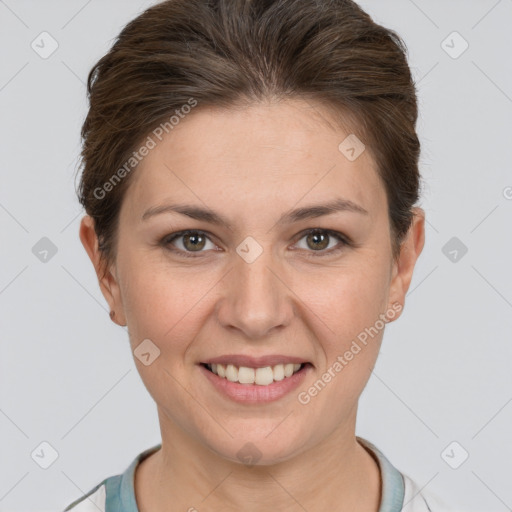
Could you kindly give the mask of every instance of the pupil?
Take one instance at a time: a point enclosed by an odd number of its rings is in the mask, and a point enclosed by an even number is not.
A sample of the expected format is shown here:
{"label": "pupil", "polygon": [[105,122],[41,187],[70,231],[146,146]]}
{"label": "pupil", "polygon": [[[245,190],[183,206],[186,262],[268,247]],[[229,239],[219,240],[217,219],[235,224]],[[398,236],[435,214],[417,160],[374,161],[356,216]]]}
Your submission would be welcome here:
{"label": "pupil", "polygon": [[320,241],[320,245],[321,246],[317,245],[316,248],[323,249],[328,246],[327,239],[328,239],[327,235],[316,233],[310,235],[311,239],[313,239],[315,244],[318,244],[319,239],[321,239]]}
{"label": "pupil", "polygon": [[[203,237],[199,234],[188,234],[184,236],[185,240],[185,246],[190,249],[190,248],[194,249],[200,249],[204,246],[204,242]],[[188,246],[187,241],[192,243],[191,247]],[[201,246],[201,242],[202,240],[203,244]]]}

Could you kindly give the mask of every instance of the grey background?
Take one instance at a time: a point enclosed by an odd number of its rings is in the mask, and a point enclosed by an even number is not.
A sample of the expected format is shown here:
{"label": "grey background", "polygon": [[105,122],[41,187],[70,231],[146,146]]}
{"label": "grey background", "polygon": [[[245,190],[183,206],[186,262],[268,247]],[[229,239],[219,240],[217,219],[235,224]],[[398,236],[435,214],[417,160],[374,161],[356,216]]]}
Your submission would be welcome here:
{"label": "grey background", "polygon": [[[512,209],[511,135],[512,131],[512,0],[447,1],[435,0],[367,0],[359,2],[378,22],[398,31],[408,44],[411,66],[419,83],[420,117],[418,128],[423,146],[421,164],[425,187],[420,205],[427,211],[427,241],[413,279],[402,318],[388,326],[377,365],[360,402],[357,434],[376,444],[398,468],[429,490],[467,511],[501,512],[512,509],[512,403],[511,355],[512,309],[511,231]],[[130,353],[126,331],[111,322],[92,267],[77,235],[82,213],[74,194],[74,179],[80,143],[79,130],[86,112],[85,80],[92,65],[106,52],[121,28],[153,1],[90,0],[46,1],[0,0],[0,174],[0,222],[2,238],[0,260],[0,511],[60,510],[106,477],[122,472],[138,453],[160,441],[156,407],[141,382]],[[30,46],[42,31],[48,31],[60,47],[44,60]],[[56,461],[45,470],[30,456],[46,440],[58,454]],[[58,250],[43,263],[36,255],[45,236]],[[469,48],[456,59],[452,55],[464,48],[458,35],[447,40],[449,55],[441,44],[455,30],[469,43]],[[455,246],[444,247],[453,236],[468,249],[465,255]],[[459,461],[464,449],[470,456],[457,470],[448,465]],[[455,441],[457,445],[443,457],[444,449]]]}

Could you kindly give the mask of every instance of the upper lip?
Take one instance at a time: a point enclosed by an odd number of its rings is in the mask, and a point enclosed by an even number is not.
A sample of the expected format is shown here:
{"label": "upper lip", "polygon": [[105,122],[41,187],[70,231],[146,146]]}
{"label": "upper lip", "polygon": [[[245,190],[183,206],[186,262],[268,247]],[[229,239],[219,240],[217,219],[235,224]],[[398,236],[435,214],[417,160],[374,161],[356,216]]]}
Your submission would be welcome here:
{"label": "upper lip", "polygon": [[242,366],[252,368],[256,368],[270,366],[274,366],[278,364],[296,363],[300,364],[309,362],[304,359],[299,357],[278,354],[255,357],[239,354],[233,354],[229,355],[224,355],[202,361],[205,364],[224,364],[222,365],[232,364],[239,367]]}

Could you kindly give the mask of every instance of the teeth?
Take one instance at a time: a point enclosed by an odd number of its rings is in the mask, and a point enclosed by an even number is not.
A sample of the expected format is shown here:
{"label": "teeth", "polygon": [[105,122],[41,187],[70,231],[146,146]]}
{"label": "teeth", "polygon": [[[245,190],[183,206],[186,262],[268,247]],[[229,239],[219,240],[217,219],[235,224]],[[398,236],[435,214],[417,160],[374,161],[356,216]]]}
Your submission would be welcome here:
{"label": "teeth", "polygon": [[255,381],[255,370],[252,368],[244,367],[240,367],[238,371],[238,383],[253,384]]}
{"label": "teeth", "polygon": [[233,365],[229,364],[231,365],[227,365],[226,370],[226,377],[229,381],[233,382],[237,382],[238,380],[238,368]]}
{"label": "teeth", "polygon": [[257,368],[255,372],[255,383],[258,385],[267,385],[272,383],[274,379],[273,371],[272,367],[268,366],[269,367]]}
{"label": "teeth", "polygon": [[[212,365],[212,370],[215,373],[221,377],[226,377],[226,368],[221,364],[216,364],[218,365]],[[216,368],[215,370],[213,367],[215,366]]]}
{"label": "teeth", "polygon": [[283,364],[279,364],[273,367],[273,379],[276,381],[280,381],[284,379],[285,377],[284,366]]}
{"label": "teeth", "polygon": [[230,381],[245,384],[268,385],[275,381],[279,381],[291,376],[301,368],[301,364],[295,363],[289,363],[285,364],[279,364],[272,367],[270,366],[260,368],[240,367],[230,364],[226,365],[220,364],[214,364],[208,365],[212,372],[216,374],[220,377],[225,378]]}

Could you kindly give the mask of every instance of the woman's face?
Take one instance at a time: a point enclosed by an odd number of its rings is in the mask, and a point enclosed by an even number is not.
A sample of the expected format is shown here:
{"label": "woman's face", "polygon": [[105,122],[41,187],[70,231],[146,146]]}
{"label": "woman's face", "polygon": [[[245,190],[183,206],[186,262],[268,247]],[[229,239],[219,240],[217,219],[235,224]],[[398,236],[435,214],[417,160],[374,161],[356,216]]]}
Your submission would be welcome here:
{"label": "woman's face", "polygon": [[[330,440],[354,433],[358,399],[374,367],[381,342],[385,317],[392,321],[399,316],[415,263],[424,243],[422,211],[413,224],[399,263],[393,263],[386,194],[368,150],[364,151],[339,128],[327,124],[319,115],[323,107],[296,100],[272,104],[259,104],[243,110],[196,109],[164,136],[140,163],[125,196],[120,214],[117,260],[111,275],[100,283],[118,322],[127,325],[137,368],[148,391],[157,403],[162,429],[181,432],[227,459],[267,464],[288,459],[312,447],[328,446]],[[254,373],[259,383],[237,383],[212,373],[203,363],[222,361],[232,380],[236,370],[225,365],[243,366],[239,378],[250,380]],[[308,363],[297,373],[284,379],[279,364]],[[81,234],[85,245],[90,224],[83,220]],[[170,235],[186,230],[195,231],[172,239]]]}

